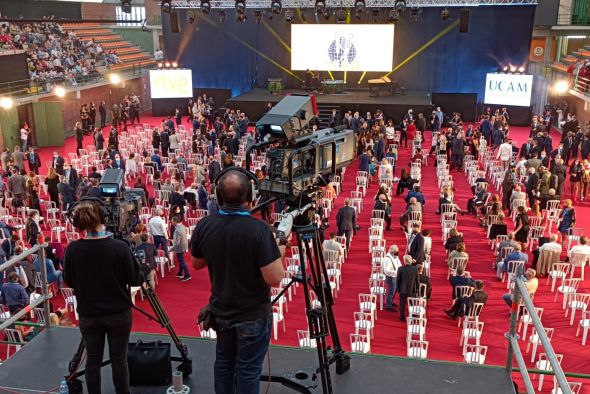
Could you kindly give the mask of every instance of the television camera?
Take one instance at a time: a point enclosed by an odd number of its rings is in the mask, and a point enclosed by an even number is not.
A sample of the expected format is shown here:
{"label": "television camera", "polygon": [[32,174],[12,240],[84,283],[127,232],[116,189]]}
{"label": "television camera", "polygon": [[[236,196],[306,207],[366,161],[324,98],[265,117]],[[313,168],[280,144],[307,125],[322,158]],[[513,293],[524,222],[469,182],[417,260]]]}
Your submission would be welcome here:
{"label": "television camera", "polygon": [[300,207],[315,200],[321,187],[327,185],[329,177],[354,161],[356,143],[354,132],[343,127],[329,128],[314,131],[309,125],[314,113],[311,96],[293,95],[283,99],[257,122],[256,127],[263,141],[252,146],[247,154],[247,168],[250,168],[251,152],[270,146],[266,153],[266,176],[259,181],[257,191],[263,202],[280,199],[285,201],[289,206]]}

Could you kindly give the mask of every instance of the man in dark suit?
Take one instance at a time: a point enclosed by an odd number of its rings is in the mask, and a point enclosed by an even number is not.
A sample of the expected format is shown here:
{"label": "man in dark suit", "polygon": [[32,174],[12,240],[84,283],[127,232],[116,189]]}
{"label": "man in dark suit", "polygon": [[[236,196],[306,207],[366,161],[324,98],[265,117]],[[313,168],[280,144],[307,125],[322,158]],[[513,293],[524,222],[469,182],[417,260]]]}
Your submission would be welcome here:
{"label": "man in dark suit", "polygon": [[213,183],[218,174],[221,172],[221,166],[217,159],[211,156],[210,161],[210,162],[208,166],[208,171],[210,183]]}
{"label": "man in dark suit", "polygon": [[574,150],[577,152],[576,148],[574,147],[575,145],[574,133],[569,131],[563,143],[563,150],[564,154],[563,158],[566,166],[568,165],[568,162]]}
{"label": "man in dark suit", "polygon": [[420,227],[421,226],[417,223],[412,224],[412,225],[412,233],[410,236],[408,243],[408,254],[414,259],[416,264],[420,264],[425,261],[424,242],[424,236],[421,234]]}
{"label": "man in dark suit", "polygon": [[39,173],[39,169],[41,166],[41,162],[39,154],[35,151],[33,147],[30,147],[26,157],[26,159],[28,162],[29,167],[30,171],[31,171],[38,175]]}
{"label": "man in dark suit", "polygon": [[350,206],[351,202],[350,198],[346,198],[344,202],[345,206],[339,209],[336,217],[338,232],[339,237],[340,236],[344,235],[346,238],[347,251],[350,246],[351,235],[356,232],[356,212],[354,208]]}
{"label": "man in dark suit", "polygon": [[68,164],[64,164],[64,176],[66,180],[66,183],[68,183],[74,192],[75,191],[76,191],[80,182],[79,175],[78,177],[77,171]]}
{"label": "man in dark suit", "polygon": [[475,283],[473,279],[469,276],[471,275],[465,273],[463,267],[458,267],[456,271],[456,276],[451,276],[449,281],[452,287],[452,299],[454,300],[456,297],[456,287],[461,286],[467,286],[474,287]]}
{"label": "man in dark suit", "polygon": [[336,109],[332,109],[332,112],[329,118],[328,123],[328,127],[331,128],[338,126],[339,122],[338,114]]}
{"label": "man in dark suit", "polygon": [[450,310],[445,310],[445,313],[454,320],[459,316],[463,316],[464,314],[468,314],[470,309],[472,308],[475,303],[481,303],[485,305],[488,298],[488,294],[483,290],[484,286],[484,282],[478,279],[475,283],[475,290],[470,297],[463,297],[459,299],[456,299],[453,305]]}
{"label": "man in dark suit", "polygon": [[486,140],[489,140],[491,136],[492,130],[492,126],[489,119],[489,116],[486,115],[481,125],[481,130],[482,134]]}
{"label": "man in dark suit", "polygon": [[74,190],[67,182],[66,177],[62,175],[60,178],[60,182],[57,186],[60,197],[60,200],[62,204],[62,210],[67,211],[70,205],[75,202],[74,194]]}
{"label": "man in dark suit", "polygon": [[64,165],[65,161],[63,157],[59,156],[58,152],[54,152],[54,154],[52,162],[52,167],[56,169],[56,171],[59,175],[63,175],[64,173]]}
{"label": "man in dark suit", "polygon": [[99,111],[101,128],[104,128],[106,125],[106,121],[107,113],[106,104],[104,100],[99,104]]}
{"label": "man in dark suit", "polygon": [[556,160],[552,170],[552,172],[557,178],[557,189],[556,191],[558,195],[563,196],[565,180],[566,180],[567,168],[564,164],[564,160],[560,158]]}
{"label": "man in dark suit", "polygon": [[532,139],[529,138],[521,147],[519,151],[519,158],[522,159],[528,159],[529,154],[532,147]]}
{"label": "man in dark suit", "polygon": [[531,206],[535,203],[536,195],[539,187],[540,179],[538,175],[533,167],[528,169],[529,174],[528,178],[526,182],[526,191],[529,201],[529,205]]}
{"label": "man in dark suit", "polygon": [[408,297],[412,297],[415,296],[419,288],[418,283],[419,283],[417,267],[413,265],[414,261],[410,255],[406,255],[403,257],[404,265],[398,269],[396,280],[396,289],[400,296],[400,321],[406,321],[405,314],[406,306]]}

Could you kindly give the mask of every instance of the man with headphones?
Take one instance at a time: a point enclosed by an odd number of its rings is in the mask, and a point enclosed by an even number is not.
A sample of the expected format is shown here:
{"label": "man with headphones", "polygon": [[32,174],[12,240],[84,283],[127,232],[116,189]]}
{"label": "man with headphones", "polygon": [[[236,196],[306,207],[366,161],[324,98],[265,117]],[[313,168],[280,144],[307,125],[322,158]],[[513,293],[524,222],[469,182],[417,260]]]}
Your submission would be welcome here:
{"label": "man with headphones", "polygon": [[253,187],[256,177],[240,167],[230,167],[221,172],[215,180],[217,200],[220,207],[217,214],[205,217],[195,227],[191,241],[192,265],[198,270],[208,267],[211,284],[211,292],[209,308],[213,316],[213,325],[217,332],[217,347],[214,371],[215,390],[217,394],[234,393],[237,387],[240,393],[259,393],[259,383],[262,364],[269,345],[272,322],[272,307],[270,299],[270,287],[278,285],[283,277],[284,269],[282,264],[283,246],[279,249],[269,225],[251,216],[250,209],[254,199]]}

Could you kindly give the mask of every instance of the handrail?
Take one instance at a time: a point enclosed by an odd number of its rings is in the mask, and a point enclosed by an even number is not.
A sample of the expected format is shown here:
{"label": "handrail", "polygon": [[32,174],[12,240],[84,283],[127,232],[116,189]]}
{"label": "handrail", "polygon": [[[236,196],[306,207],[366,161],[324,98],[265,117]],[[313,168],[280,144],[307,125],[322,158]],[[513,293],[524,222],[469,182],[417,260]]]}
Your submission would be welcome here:
{"label": "handrail", "polygon": [[40,264],[41,272],[41,297],[31,302],[27,307],[22,309],[0,324],[0,331],[12,325],[27,313],[28,313],[34,308],[43,303],[45,323],[45,327],[49,328],[51,324],[50,317],[50,311],[49,300],[51,296],[49,293],[47,278],[47,268],[45,262],[45,251],[46,243],[38,244],[0,265],[0,272],[2,272],[23,260],[30,255],[37,253]]}
{"label": "handrail", "polygon": [[506,369],[506,373],[511,373],[513,356],[516,359],[528,393],[532,394],[536,393],[531,382],[529,373],[524,362],[518,343],[519,336],[516,332],[516,325],[518,316],[519,306],[524,305],[528,312],[536,332],[539,340],[543,346],[549,362],[554,373],[557,383],[561,390],[562,394],[572,394],[567,380],[542,324],[537,314],[533,303],[526,288],[522,273],[522,267],[519,267],[517,273],[513,278],[514,288],[513,286],[512,300],[510,332],[504,335],[509,341]]}

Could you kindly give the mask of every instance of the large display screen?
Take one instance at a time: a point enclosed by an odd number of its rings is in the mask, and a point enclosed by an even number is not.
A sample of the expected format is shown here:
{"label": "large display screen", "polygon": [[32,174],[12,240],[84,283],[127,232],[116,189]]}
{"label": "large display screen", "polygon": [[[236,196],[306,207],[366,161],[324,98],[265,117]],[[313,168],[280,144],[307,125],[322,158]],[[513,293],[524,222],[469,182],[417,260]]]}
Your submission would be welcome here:
{"label": "large display screen", "polygon": [[516,74],[488,73],[486,77],[485,96],[484,103],[491,104],[511,106],[530,106],[533,80],[533,75]]}
{"label": "large display screen", "polygon": [[189,98],[193,97],[192,73],[191,70],[185,69],[174,69],[170,70],[150,70],[151,98],[155,99],[160,98]]}
{"label": "large display screen", "polygon": [[347,24],[292,24],[291,29],[291,70],[343,71],[367,71],[384,72],[391,71],[393,62],[394,30],[394,24],[381,25]]}

